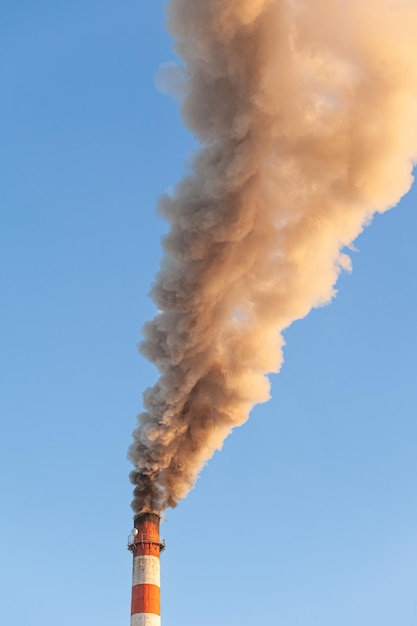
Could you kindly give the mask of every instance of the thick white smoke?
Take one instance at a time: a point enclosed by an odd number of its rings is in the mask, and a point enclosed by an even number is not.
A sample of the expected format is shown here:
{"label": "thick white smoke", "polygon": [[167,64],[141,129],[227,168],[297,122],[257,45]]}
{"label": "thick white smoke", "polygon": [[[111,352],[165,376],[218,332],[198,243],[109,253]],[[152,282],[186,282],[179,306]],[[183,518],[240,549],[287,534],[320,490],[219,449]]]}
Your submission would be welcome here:
{"label": "thick white smoke", "polygon": [[314,308],[331,301],[339,272],[351,268],[346,249],[376,213],[394,206],[411,185],[413,161],[417,155],[417,2],[402,0],[172,0],[168,5],[169,28],[186,68],[187,84],[181,114],[203,145],[194,160],[192,173],[180,182],[172,195],[162,199],[161,210],[172,226],[164,242],[165,256],[151,294],[160,312],[146,327],[141,351],[159,367],[160,379],[144,396],[145,412],[141,414],[129,455],[135,467],[131,477],[135,487],[134,511],[159,510],[175,504],[188,493],[203,465],[234,427],[244,424],[253,405],[269,398],[268,372],[278,372],[282,362],[282,330]]}

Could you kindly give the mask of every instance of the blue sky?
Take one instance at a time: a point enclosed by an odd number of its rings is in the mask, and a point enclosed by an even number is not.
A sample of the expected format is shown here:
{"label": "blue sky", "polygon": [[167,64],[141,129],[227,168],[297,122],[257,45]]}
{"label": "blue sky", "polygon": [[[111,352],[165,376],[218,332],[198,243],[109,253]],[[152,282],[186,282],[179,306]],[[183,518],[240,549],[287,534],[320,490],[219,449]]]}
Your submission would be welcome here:
{"label": "blue sky", "polygon": [[[158,264],[164,223],[155,215],[156,198],[178,180],[194,143],[181,124],[175,103],[155,89],[154,78],[160,64],[173,58],[172,45],[164,29],[163,3],[104,0],[73,2],[5,0],[0,10],[1,98],[1,164],[0,245],[2,294],[0,415],[2,425],[0,491],[3,497],[0,622],[12,626],[24,623],[34,626],[73,625],[129,623],[131,562],[124,543],[131,526],[129,466],[126,456],[144,388],[155,380],[155,370],[136,352],[141,326],[155,311],[147,295]],[[280,374],[272,377],[272,401],[255,409],[248,423],[233,434],[204,470],[195,489],[176,510],[168,511],[162,530],[168,545],[162,559],[162,605],[164,626],[281,624],[287,626],[415,626],[417,619],[415,592],[417,565],[416,443],[417,439],[415,239],[417,193],[414,188],[395,210],[378,217],[357,241],[352,274],[341,277],[335,302],[293,325],[286,333],[285,363]]]}

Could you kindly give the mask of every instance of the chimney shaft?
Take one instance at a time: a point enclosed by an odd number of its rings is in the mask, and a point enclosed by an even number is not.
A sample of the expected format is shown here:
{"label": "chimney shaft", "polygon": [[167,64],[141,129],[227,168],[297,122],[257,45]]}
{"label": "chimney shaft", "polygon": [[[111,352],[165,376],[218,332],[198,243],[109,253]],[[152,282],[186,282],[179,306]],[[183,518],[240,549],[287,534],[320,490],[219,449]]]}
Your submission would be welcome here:
{"label": "chimney shaft", "polygon": [[134,522],[134,532],[128,546],[133,554],[133,570],[131,616],[131,626],[160,626],[161,622],[160,617],[160,553],[164,546],[160,539],[159,531],[160,517],[154,513],[144,513],[135,517]]}

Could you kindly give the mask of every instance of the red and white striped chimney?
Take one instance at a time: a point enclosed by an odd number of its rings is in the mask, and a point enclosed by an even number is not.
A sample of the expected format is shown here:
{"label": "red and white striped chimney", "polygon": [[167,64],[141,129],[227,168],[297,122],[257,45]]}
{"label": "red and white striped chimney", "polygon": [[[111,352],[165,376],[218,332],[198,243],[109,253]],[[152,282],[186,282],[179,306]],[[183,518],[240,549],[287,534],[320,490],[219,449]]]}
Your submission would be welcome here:
{"label": "red and white striped chimney", "polygon": [[160,517],[154,513],[143,513],[134,518],[134,530],[129,542],[128,548],[133,552],[133,569],[131,615],[131,626],[160,626],[161,622],[160,615],[160,552],[165,548],[160,539],[159,531]]}

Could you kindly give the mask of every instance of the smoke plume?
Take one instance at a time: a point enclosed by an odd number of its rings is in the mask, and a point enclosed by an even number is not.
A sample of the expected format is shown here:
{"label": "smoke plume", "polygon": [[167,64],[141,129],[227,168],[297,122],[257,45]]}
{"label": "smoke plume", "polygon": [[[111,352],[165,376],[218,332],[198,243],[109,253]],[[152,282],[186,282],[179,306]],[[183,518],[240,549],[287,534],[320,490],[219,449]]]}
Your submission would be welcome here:
{"label": "smoke plume", "polygon": [[417,2],[410,0],[170,0],[167,10],[169,28],[184,64],[185,85],[181,111],[185,122],[202,144],[188,173],[172,194],[161,199],[160,210],[172,226],[163,243],[165,254],[151,294],[159,313],[145,327],[141,352],[159,368],[160,380],[144,393],[144,409],[129,453],[135,468],[130,477],[135,486],[134,511],[159,511],[174,505],[191,489],[201,468],[233,429],[246,421],[252,406],[269,398],[268,373],[278,371],[282,362],[282,330],[314,308],[328,303],[335,294],[334,286],[341,271],[351,269],[347,249],[375,214],[394,206],[411,185],[413,162],[417,156]]}

